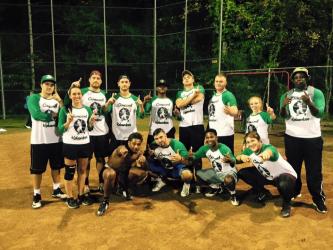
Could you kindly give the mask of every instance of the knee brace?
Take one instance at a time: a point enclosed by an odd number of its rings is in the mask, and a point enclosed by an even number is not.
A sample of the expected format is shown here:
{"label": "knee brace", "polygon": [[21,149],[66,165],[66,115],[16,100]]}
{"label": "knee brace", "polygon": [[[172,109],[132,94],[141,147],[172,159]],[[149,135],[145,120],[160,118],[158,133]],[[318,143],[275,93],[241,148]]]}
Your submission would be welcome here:
{"label": "knee brace", "polygon": [[76,164],[74,165],[65,165],[65,172],[64,179],[68,181],[69,181],[73,180],[76,168]]}

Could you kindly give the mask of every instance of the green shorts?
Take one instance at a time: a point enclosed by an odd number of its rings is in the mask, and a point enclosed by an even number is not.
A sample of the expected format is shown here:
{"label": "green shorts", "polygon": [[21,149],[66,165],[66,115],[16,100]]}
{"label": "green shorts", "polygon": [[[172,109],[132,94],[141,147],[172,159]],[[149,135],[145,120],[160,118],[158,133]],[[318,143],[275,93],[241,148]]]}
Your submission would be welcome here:
{"label": "green shorts", "polygon": [[227,175],[234,176],[232,177],[236,180],[234,181],[237,182],[237,174],[236,169],[234,172],[233,170],[225,172],[217,172],[215,169],[211,168],[209,169],[201,169],[196,172],[197,176],[199,177],[210,184],[219,184],[224,183],[224,180]]}

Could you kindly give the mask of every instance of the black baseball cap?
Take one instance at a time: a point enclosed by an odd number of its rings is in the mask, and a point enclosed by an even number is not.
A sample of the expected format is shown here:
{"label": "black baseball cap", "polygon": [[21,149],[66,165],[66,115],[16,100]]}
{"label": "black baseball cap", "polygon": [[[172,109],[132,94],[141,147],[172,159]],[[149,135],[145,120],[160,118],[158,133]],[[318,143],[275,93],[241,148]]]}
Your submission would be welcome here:
{"label": "black baseball cap", "polygon": [[118,81],[119,81],[124,78],[129,80],[130,82],[130,78],[126,75],[121,75],[118,77]]}
{"label": "black baseball cap", "polygon": [[160,79],[157,83],[156,86],[163,86],[168,87],[166,81],[164,79]]}

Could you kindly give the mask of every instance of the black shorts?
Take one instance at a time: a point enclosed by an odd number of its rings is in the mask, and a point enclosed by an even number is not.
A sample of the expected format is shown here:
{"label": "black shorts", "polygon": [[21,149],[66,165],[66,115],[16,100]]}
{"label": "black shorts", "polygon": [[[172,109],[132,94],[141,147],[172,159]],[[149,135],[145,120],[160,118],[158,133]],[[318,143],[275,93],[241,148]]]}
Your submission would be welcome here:
{"label": "black shorts", "polygon": [[91,145],[90,143],[86,144],[77,145],[73,144],[65,144],[64,142],[63,147],[63,154],[65,158],[72,160],[76,160],[80,158],[89,158],[91,155],[92,154]]}
{"label": "black shorts", "polygon": [[103,158],[109,155],[109,144],[108,135],[103,135],[99,136],[90,136],[91,149],[92,151],[91,158],[93,153],[95,156],[95,158],[99,158],[103,157]]}
{"label": "black shorts", "polygon": [[49,144],[31,144],[30,150],[31,160],[30,173],[33,174],[41,174],[45,172],[46,170],[47,165],[48,161],[49,161],[51,169],[53,170],[57,170],[61,169],[64,165],[64,160],[62,152],[62,143],[53,143]]}
{"label": "black shorts", "polygon": [[202,125],[192,125],[194,126],[183,127],[179,127],[179,139],[185,146],[188,151],[192,146],[192,151],[197,151],[204,143],[204,139],[205,135],[204,126]]}

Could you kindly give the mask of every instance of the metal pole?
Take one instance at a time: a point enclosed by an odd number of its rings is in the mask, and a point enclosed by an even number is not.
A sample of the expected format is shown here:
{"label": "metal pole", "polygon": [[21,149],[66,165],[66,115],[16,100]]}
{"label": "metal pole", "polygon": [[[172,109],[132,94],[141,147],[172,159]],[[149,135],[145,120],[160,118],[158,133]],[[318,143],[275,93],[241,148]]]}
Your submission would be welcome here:
{"label": "metal pole", "polygon": [[104,58],[105,78],[105,82],[106,94],[108,91],[108,70],[107,53],[107,47],[106,30],[106,9],[105,0],[103,0],[103,9],[104,27]]}
{"label": "metal pole", "polygon": [[270,90],[271,76],[271,68],[269,68],[268,71],[268,77],[267,92],[267,102],[266,102],[269,106],[270,102]]}
{"label": "metal pole", "polygon": [[184,51],[183,66],[183,70],[187,69],[186,68],[186,60],[187,54],[186,56],[187,46],[187,20],[188,8],[187,10],[188,6],[188,1],[186,0],[185,3],[185,11],[184,16],[185,14],[184,33]]}
{"label": "metal pole", "polygon": [[221,0],[220,9],[220,18],[219,35],[219,44],[218,61],[218,73],[222,72],[221,71],[222,55],[221,57],[222,51],[222,32],[223,28],[222,30],[223,24],[223,0]]}
{"label": "metal pole", "polygon": [[34,57],[33,39],[32,26],[32,21],[31,6],[31,2],[32,1],[28,0],[28,11],[29,29],[29,38],[30,54],[31,72],[31,91],[34,91],[35,89],[35,74]]}
{"label": "metal pole", "polygon": [[0,37],[0,74],[1,88],[1,92],[2,108],[3,120],[7,119],[6,118],[6,113],[4,95],[4,86],[3,77],[2,60],[2,53],[1,46],[2,48],[1,39]]}
{"label": "metal pole", "polygon": [[53,0],[51,0],[51,18],[52,34],[52,41],[53,57],[53,74],[55,79],[57,78],[56,69],[56,65],[55,48],[55,42],[54,31],[54,27],[53,10]]}
{"label": "metal pole", "polygon": [[157,0],[154,0],[154,55],[153,62],[154,60],[153,71],[153,80],[154,88],[153,92],[155,96],[156,95],[156,91],[157,73]]}

